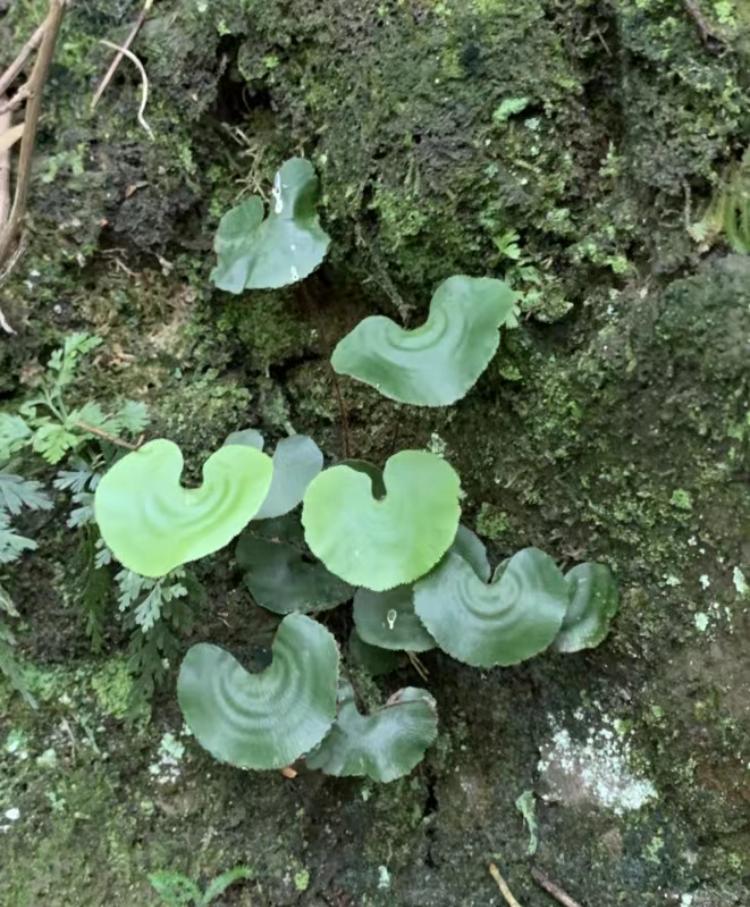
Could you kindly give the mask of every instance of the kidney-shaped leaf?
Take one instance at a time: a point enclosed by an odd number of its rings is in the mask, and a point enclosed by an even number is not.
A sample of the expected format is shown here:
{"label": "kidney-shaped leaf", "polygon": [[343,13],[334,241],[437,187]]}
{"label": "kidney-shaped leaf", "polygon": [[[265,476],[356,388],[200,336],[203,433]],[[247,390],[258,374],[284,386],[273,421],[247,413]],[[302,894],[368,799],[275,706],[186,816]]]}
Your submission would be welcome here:
{"label": "kidney-shaped leaf", "polygon": [[436,643],[415,613],[413,598],[413,586],[403,585],[383,592],[376,592],[362,588],[358,589],[354,597],[353,614],[356,630],[361,639],[369,644],[386,650],[420,652],[424,652],[435,648]]}
{"label": "kidney-shaped leaf", "polygon": [[429,316],[424,325],[413,330],[405,330],[384,316],[372,316],[363,321],[336,346],[331,361],[335,370],[372,386],[391,399],[408,404],[431,406],[446,406],[462,398],[476,382],[495,354],[499,344],[499,329],[512,311],[518,295],[498,279],[455,276],[443,282],[433,295]]}
{"label": "kidney-shaped leaf", "polygon": [[218,263],[211,275],[212,282],[220,289],[237,294],[247,289],[277,288],[300,281],[318,267],[326,255],[330,239],[321,227],[316,209],[319,193],[319,181],[310,162],[300,158],[293,158],[285,163],[276,175],[269,212],[264,220],[264,203],[260,197],[254,196],[227,212],[221,220],[215,240]]}
{"label": "kidney-shaped leaf", "polygon": [[309,437],[302,435],[295,435],[278,441],[273,457],[273,476],[269,492],[255,519],[267,519],[284,515],[296,507],[302,500],[309,483],[323,469],[323,455],[315,442]]}
{"label": "kidney-shaped leaf", "polygon": [[337,777],[368,777],[378,782],[390,782],[407,774],[423,759],[425,752],[437,737],[437,714],[435,700],[428,692],[415,688],[402,689],[392,696],[385,705],[364,716],[357,709],[351,687],[347,683],[340,700],[338,716],[332,730],[316,750],[305,759],[309,767]]}
{"label": "kidney-shaped leaf", "polygon": [[456,659],[477,667],[508,666],[525,660],[549,647],[560,630],[568,602],[568,589],[563,575],[549,556],[534,547],[519,552],[498,569],[491,584],[483,583],[468,563],[455,552],[449,552],[438,567],[414,586],[414,604],[416,613],[442,649]]}
{"label": "kidney-shaped leaf", "polygon": [[265,539],[246,531],[238,542],[236,555],[239,565],[246,570],[245,583],[256,602],[263,607],[279,614],[288,614],[293,612],[310,613],[335,607],[350,599],[354,593],[353,588],[331,573],[319,562],[306,559],[303,549],[283,541]]}
{"label": "kidney-shaped leaf", "polygon": [[196,489],[188,489],[179,484],[184,462],[179,447],[169,440],[157,439],[124,456],[102,478],[95,492],[95,514],[103,539],[118,560],[127,568],[146,577],[161,577],[182,564],[203,557],[227,545],[254,516],[268,493],[273,469],[271,459],[253,447],[234,445],[224,446],[210,456],[203,466],[203,485]]}
{"label": "kidney-shaped leaf", "polygon": [[554,647],[558,652],[571,653],[598,646],[608,635],[610,624],[619,607],[619,596],[616,582],[610,570],[606,565],[598,563],[584,563],[573,568],[566,574],[565,578],[569,591],[570,599],[560,632],[554,642]]}
{"label": "kidney-shaped leaf", "polygon": [[242,768],[261,769],[284,768],[318,745],[328,732],[335,718],[339,654],[335,639],[324,627],[305,615],[291,614],[281,622],[272,647],[272,662],[264,671],[254,674],[249,672],[228,652],[212,644],[198,644],[189,649],[180,669],[177,687],[178,698],[186,723],[201,745],[219,760]]}
{"label": "kidney-shaped leaf", "polygon": [[307,544],[315,555],[335,574],[351,584],[381,591],[415,580],[430,570],[452,543],[456,534],[460,513],[460,480],[452,467],[438,456],[424,451],[402,451],[389,459],[382,474],[387,494],[381,499],[373,499],[371,479],[368,475],[345,466],[337,466],[320,473],[309,486],[305,495],[302,518]]}
{"label": "kidney-shaped leaf", "polygon": [[403,656],[397,652],[380,648],[365,642],[353,628],[350,635],[348,649],[349,659],[357,666],[374,677],[381,676],[392,672],[401,667]]}

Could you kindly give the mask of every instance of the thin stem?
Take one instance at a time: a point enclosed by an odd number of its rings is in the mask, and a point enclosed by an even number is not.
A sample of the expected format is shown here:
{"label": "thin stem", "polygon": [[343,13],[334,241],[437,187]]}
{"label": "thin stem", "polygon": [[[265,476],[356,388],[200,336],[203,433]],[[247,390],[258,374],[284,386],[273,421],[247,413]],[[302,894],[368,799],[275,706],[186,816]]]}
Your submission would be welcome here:
{"label": "thin stem", "polygon": [[556,884],[549,879],[543,872],[535,867],[531,867],[531,873],[532,877],[537,884],[564,907],[580,907],[582,906]]}
{"label": "thin stem", "polygon": [[99,41],[106,46],[119,51],[131,61],[137,68],[141,77],[142,83],[142,96],[137,118],[139,123],[152,141],[156,140],[151,128],[145,119],[144,114],[149,98],[149,81],[145,68],[139,58],[130,50],[124,47],[121,47],[106,40]]}
{"label": "thin stem", "polygon": [[338,376],[335,371],[331,369],[333,380],[335,393],[340,411],[341,423],[342,450],[343,456],[347,460],[351,455],[348,416],[340,386]]}
{"label": "thin stem", "polygon": [[44,36],[46,23],[42,23],[26,43],[17,57],[4,73],[0,77],[0,95],[5,94],[7,90],[12,84],[22,70],[27,60],[40,44]]}
{"label": "thin stem", "polygon": [[30,90],[29,83],[25,83],[13,96],[11,99],[0,99],[0,115],[16,110],[23,105],[30,96]]}
{"label": "thin stem", "polygon": [[103,439],[119,447],[132,451],[137,451],[141,444],[132,444],[121,439],[100,428],[81,421],[77,421],[76,426],[87,432]]}
{"label": "thin stem", "polygon": [[[7,222],[10,211],[11,201],[10,186],[11,164],[11,151],[10,148],[4,151],[0,150],[0,227]],[[4,98],[0,95],[0,136],[10,129],[12,121],[11,112],[2,112],[2,106]]]}
{"label": "thin stem", "polygon": [[20,149],[15,196],[7,223],[0,228],[0,266],[5,261],[20,229],[25,213],[31,175],[31,168],[41,109],[43,90],[48,75],[66,6],[66,0],[50,0],[49,12],[43,27],[44,31],[39,52],[29,82],[30,97],[26,112],[25,129]]}
{"label": "thin stem", "polygon": [[505,880],[494,862],[490,862],[489,867],[490,874],[495,881],[501,893],[509,907],[522,907],[512,894]]}

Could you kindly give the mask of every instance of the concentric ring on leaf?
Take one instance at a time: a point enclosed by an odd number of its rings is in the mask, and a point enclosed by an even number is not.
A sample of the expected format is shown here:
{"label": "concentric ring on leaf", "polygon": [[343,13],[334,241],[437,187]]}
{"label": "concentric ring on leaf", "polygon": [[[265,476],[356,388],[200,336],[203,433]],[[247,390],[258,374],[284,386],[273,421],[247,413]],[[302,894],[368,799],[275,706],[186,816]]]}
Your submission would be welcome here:
{"label": "concentric ring on leaf", "polygon": [[430,406],[450,405],[465,396],[487,367],[499,346],[499,329],[512,311],[518,296],[507,284],[497,279],[453,276],[439,286],[432,298],[429,317],[423,326],[407,331],[385,316],[373,316],[366,318],[341,340],[334,351],[331,361],[334,370],[370,385],[389,398],[408,404]]}
{"label": "concentric ring on leaf", "polygon": [[272,663],[264,671],[254,674],[249,672],[228,652],[214,645],[203,643],[191,647],[181,665],[177,686],[178,700],[186,723],[200,744],[217,759],[239,767],[262,770],[288,766],[320,743],[331,728],[335,718],[339,655],[335,639],[324,627],[305,615],[291,614],[281,622],[272,647]]}
{"label": "concentric ring on leaf", "polygon": [[437,644],[414,611],[413,586],[403,585],[390,590],[378,592],[362,588],[358,589],[354,597],[353,608],[353,617],[357,633],[364,642],[382,649],[397,651],[425,652],[435,648]]}
{"label": "concentric ring on leaf", "polygon": [[157,439],[122,457],[102,478],[95,492],[95,514],[103,539],[118,560],[127,568],[143,576],[154,578],[161,577],[182,564],[208,555],[227,545],[256,514],[267,494],[271,483],[273,466],[270,458],[252,447],[235,445],[224,446],[212,454],[203,465],[203,485],[196,489],[188,489],[179,484],[184,462],[179,447],[169,440]]}
{"label": "concentric ring on leaf", "polygon": [[460,515],[460,480],[452,467],[438,456],[425,451],[402,451],[387,460],[383,475],[386,494],[382,499],[374,499],[370,476],[343,465],[332,467],[319,474],[310,484],[304,496],[302,519],[308,546],[329,570],[349,583],[377,591],[382,591],[415,580],[431,569],[454,541]]}
{"label": "concentric ring on leaf", "polygon": [[453,551],[448,553],[438,567],[414,585],[414,605],[416,613],[442,649],[456,659],[476,667],[508,666],[524,661],[549,647],[559,632],[568,605],[568,589],[564,577],[551,558],[538,549],[528,548],[519,552],[497,570],[491,584],[485,585],[466,561]]}
{"label": "concentric ring on leaf", "polygon": [[374,710],[368,715],[363,715],[357,710],[351,685],[342,685],[338,714],[333,728],[317,749],[306,757],[307,766],[337,777],[368,777],[378,782],[387,783],[408,774],[422,760],[427,749],[437,737],[437,713],[435,700],[427,691],[415,688],[402,689],[392,696],[383,707]]}
{"label": "concentric ring on leaf", "polygon": [[573,653],[584,649],[597,647],[608,635],[611,622],[619,607],[619,595],[616,582],[609,568],[602,563],[584,563],[572,568],[565,576],[570,595],[569,604],[563,621],[561,630],[554,642],[554,648],[561,653]]}

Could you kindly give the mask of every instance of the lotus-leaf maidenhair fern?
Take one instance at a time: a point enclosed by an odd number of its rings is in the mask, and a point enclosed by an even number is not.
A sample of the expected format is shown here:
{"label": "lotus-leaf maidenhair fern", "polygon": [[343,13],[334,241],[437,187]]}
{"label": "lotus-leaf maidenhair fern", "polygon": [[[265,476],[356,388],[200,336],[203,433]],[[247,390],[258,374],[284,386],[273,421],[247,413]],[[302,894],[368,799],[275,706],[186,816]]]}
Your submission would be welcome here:
{"label": "lotus-leaf maidenhair fern", "polygon": [[208,555],[227,545],[257,513],[268,493],[271,484],[273,467],[271,459],[260,451],[248,446],[224,446],[211,455],[203,466],[203,483],[200,488],[189,489],[181,485],[183,458],[179,447],[169,440],[157,439],[126,455],[107,472],[97,487],[94,502],[95,514],[103,539],[118,560],[127,568],[143,576],[154,578],[163,576],[182,564]]}
{"label": "lotus-leaf maidenhair fern", "polygon": [[236,557],[238,564],[245,572],[245,583],[256,603],[273,612],[280,614],[288,614],[293,612],[310,613],[331,609],[351,599],[355,589],[328,571],[323,564],[307,556],[303,543],[295,544],[279,538],[273,539],[260,537],[249,528],[241,536],[237,544]]}
{"label": "lotus-leaf maidenhair fern", "polygon": [[617,612],[619,604],[618,588],[610,570],[606,565],[598,563],[584,563],[573,568],[564,576],[569,590],[569,603],[560,632],[554,642],[554,647],[558,652],[571,653],[597,646],[606,638],[613,618]]}
{"label": "lotus-leaf maidenhair fern", "polygon": [[192,647],[185,656],[178,677],[178,698],[186,723],[201,745],[219,760],[242,768],[271,769],[288,766],[318,745],[330,730],[335,719],[339,661],[339,652],[334,638],[324,627],[305,615],[293,613],[282,620],[273,643],[271,665],[259,673],[250,673],[228,652],[214,645],[202,643]]}
{"label": "lotus-leaf maidenhair fern", "polygon": [[469,563],[453,551],[449,552],[437,568],[414,585],[414,604],[416,613],[442,649],[455,658],[473,666],[485,668],[517,664],[543,651],[551,645],[561,628],[569,600],[569,592],[564,576],[550,557],[536,548],[528,548],[519,552],[498,568],[490,585],[483,583]]}
{"label": "lotus-leaf maidenhair fern", "polygon": [[337,717],[332,729],[317,749],[307,756],[306,761],[309,767],[337,777],[360,776],[379,782],[389,782],[408,774],[423,758],[426,750],[437,737],[437,714],[435,700],[426,690],[412,688],[403,689],[392,695],[383,707],[375,709],[367,716],[357,710],[351,685],[342,683]]}
{"label": "lotus-leaf maidenhair fern", "polygon": [[[271,519],[284,515],[292,510],[301,502],[307,487],[312,480],[323,468],[323,455],[318,446],[310,437],[303,435],[295,435],[279,440],[273,455],[273,476],[270,488],[266,498],[254,519],[259,520]],[[248,429],[230,434],[226,440],[224,445],[244,445],[263,450],[265,445],[263,435],[255,429]]]}
{"label": "lotus-leaf maidenhair fern", "polygon": [[353,606],[353,615],[356,631],[362,640],[372,646],[387,650],[421,653],[436,648],[436,643],[416,614],[414,608],[412,585],[403,585],[380,593],[360,587],[355,594]]}
{"label": "lotus-leaf maidenhair fern", "polygon": [[412,330],[405,330],[390,319],[382,316],[372,316],[365,319],[337,345],[331,360],[335,370],[372,386],[389,398],[408,404],[427,406],[447,406],[464,397],[488,366],[499,345],[499,329],[512,313],[518,295],[499,279],[454,276],[442,283],[433,295],[428,319],[422,326]]}
{"label": "lotus-leaf maidenhair fern", "polygon": [[310,484],[304,498],[302,519],[308,546],[329,570],[349,583],[377,591],[382,591],[413,581],[431,569],[451,545],[456,535],[460,514],[460,479],[451,466],[440,457],[425,451],[402,451],[388,459],[383,474],[386,495],[381,499],[374,499],[372,481],[368,475],[346,466],[335,466],[320,473]]}
{"label": "lotus-leaf maidenhair fern", "polygon": [[316,208],[319,195],[319,181],[310,162],[300,158],[293,158],[285,163],[275,177],[270,207],[266,217],[264,202],[259,196],[254,196],[228,211],[221,220],[215,239],[218,262],[211,275],[212,282],[220,289],[237,294],[249,289],[277,288],[303,280],[323,262],[331,240],[321,227]]}

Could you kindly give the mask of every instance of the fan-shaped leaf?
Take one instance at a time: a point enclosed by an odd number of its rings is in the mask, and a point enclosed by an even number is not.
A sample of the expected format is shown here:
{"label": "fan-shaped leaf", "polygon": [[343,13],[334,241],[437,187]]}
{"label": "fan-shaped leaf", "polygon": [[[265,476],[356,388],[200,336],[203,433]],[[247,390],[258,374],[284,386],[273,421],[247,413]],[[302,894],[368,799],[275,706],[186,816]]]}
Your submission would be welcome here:
{"label": "fan-shaped leaf", "polygon": [[269,492],[255,519],[267,519],[284,515],[296,507],[302,500],[307,487],[323,468],[323,455],[315,442],[309,437],[302,435],[296,435],[280,440],[273,455],[273,478]]}
{"label": "fan-shaped leaf", "polygon": [[426,750],[434,741],[437,735],[437,715],[435,699],[422,689],[408,688],[399,691],[390,698],[384,706],[365,716],[357,710],[351,685],[345,684],[336,721],[329,734],[316,750],[305,759],[309,767],[337,777],[364,776],[379,782],[390,782],[409,773],[423,758]]}
{"label": "fan-shaped leaf", "polygon": [[379,500],[373,498],[371,477],[346,466],[337,466],[320,473],[309,486],[305,495],[302,518],[307,543],[314,554],[334,573],[349,583],[380,591],[413,581],[430,570],[452,543],[458,527],[460,482],[454,470],[440,457],[424,451],[403,451],[389,458],[384,470],[385,497]]}
{"label": "fan-shaped leaf", "polygon": [[464,525],[460,525],[450,550],[459,555],[470,564],[477,576],[484,582],[488,582],[491,574],[491,568],[484,543],[480,539],[474,532]]}
{"label": "fan-shaped leaf", "polygon": [[450,552],[433,572],[414,585],[414,604],[416,613],[442,649],[456,659],[477,667],[487,667],[512,665],[527,659],[547,648],[559,633],[568,603],[568,590],[563,575],[549,556],[533,547],[519,552],[497,570],[490,586],[483,583],[469,564],[454,552]]}
{"label": "fan-shaped leaf", "polygon": [[554,647],[558,652],[571,653],[598,646],[608,635],[610,624],[619,607],[619,596],[616,582],[610,570],[606,565],[598,563],[584,563],[573,568],[566,574],[565,578],[569,591],[570,599],[560,632],[554,642]]}
{"label": "fan-shaped leaf", "polygon": [[350,599],[354,593],[353,588],[327,570],[323,564],[306,558],[302,548],[285,542],[265,539],[246,531],[239,540],[236,555],[239,565],[246,570],[245,583],[256,602],[263,607],[281,615],[294,612],[309,613],[333,608]]}
{"label": "fan-shaped leaf", "polygon": [[272,664],[261,673],[251,674],[228,652],[212,644],[197,644],[189,650],[181,666],[177,686],[178,698],[186,723],[201,745],[219,760],[244,768],[259,769],[281,768],[289,765],[320,743],[335,719],[339,653],[334,638],[324,627],[305,615],[291,614],[281,622],[272,649]]}
{"label": "fan-shaped leaf", "polygon": [[[272,519],[283,515],[294,509],[301,501],[305,491],[310,482],[323,468],[323,454],[312,439],[304,435],[293,435],[278,442],[273,457],[273,477],[267,497],[254,519]],[[238,444],[254,447],[262,451],[265,443],[262,433],[254,429],[246,429],[229,435],[224,443],[228,445]]]}
{"label": "fan-shaped leaf", "polygon": [[148,443],[119,460],[100,481],[95,494],[95,514],[103,539],[118,560],[127,568],[143,576],[154,578],[162,576],[184,563],[206,556],[228,544],[254,516],[267,494],[271,483],[272,463],[269,457],[252,447],[233,445],[224,446],[209,457],[203,468],[203,485],[197,489],[187,489],[179,483],[184,463],[180,449],[171,441],[160,439]]}
{"label": "fan-shaped leaf", "polygon": [[364,642],[354,629],[352,630],[349,640],[349,655],[352,662],[374,677],[385,675],[397,669],[401,664],[402,656],[395,651],[382,649]]}
{"label": "fan-shaped leaf", "polygon": [[358,589],[354,597],[353,614],[356,630],[361,639],[373,646],[388,650],[422,652],[436,648],[436,643],[415,613],[413,598],[413,586],[403,585],[383,592],[375,592],[362,588]]}
{"label": "fan-shaped leaf", "polygon": [[408,404],[431,406],[446,406],[462,398],[476,382],[491,360],[499,345],[499,329],[511,312],[518,296],[504,282],[495,279],[454,276],[442,283],[433,295],[429,316],[424,325],[413,330],[405,330],[385,316],[373,316],[365,319],[337,345],[331,360],[334,369],[372,386],[391,399]]}
{"label": "fan-shaped leaf", "polygon": [[276,175],[271,206],[265,219],[263,199],[255,196],[232,209],[221,219],[215,240],[218,263],[211,276],[213,283],[220,289],[237,294],[247,289],[276,288],[297,282],[310,274],[324,259],[331,240],[320,226],[316,209],[319,193],[319,181],[310,162],[300,158],[293,158],[285,163]]}

